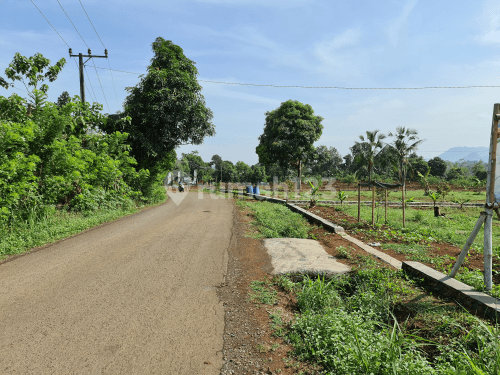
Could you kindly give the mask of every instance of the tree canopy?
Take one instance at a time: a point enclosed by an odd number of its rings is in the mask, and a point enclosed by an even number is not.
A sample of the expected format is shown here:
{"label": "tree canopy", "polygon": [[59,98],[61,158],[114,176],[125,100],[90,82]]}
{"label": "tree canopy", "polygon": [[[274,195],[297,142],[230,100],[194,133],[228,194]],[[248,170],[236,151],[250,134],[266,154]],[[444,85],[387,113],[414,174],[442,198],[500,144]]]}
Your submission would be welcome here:
{"label": "tree canopy", "polygon": [[[31,101],[35,108],[41,107],[47,98],[48,85],[42,82],[48,79],[50,82],[54,82],[67,61],[63,57],[54,65],[50,67],[50,60],[45,58],[40,52],[28,58],[16,52],[13,60],[5,71],[8,78],[13,81],[21,81],[24,85]],[[5,80],[0,79],[0,84],[7,89],[9,85]],[[46,72],[44,73],[45,68]]]}
{"label": "tree canopy", "polygon": [[177,147],[183,144],[202,144],[205,137],[215,135],[215,127],[211,121],[213,116],[212,111],[206,106],[197,77],[198,72],[193,62],[184,55],[182,48],[167,40],[159,37],[151,44],[154,55],[148,68],[148,72],[135,87],[126,88],[129,93],[125,101],[125,108],[124,115],[131,116],[131,123],[122,129],[110,129],[129,132],[132,149],[132,153],[136,158],[140,167],[150,168],[163,159]]}
{"label": "tree canopy", "polygon": [[433,176],[439,177],[443,177],[445,174],[447,169],[447,165],[445,161],[439,157],[434,157],[428,161],[428,164],[431,169],[430,170],[430,174]]}
{"label": "tree canopy", "polygon": [[301,177],[301,168],[302,162],[314,157],[316,148],[312,145],[321,137],[323,127],[322,123],[323,117],[314,115],[313,107],[295,100],[289,100],[282,103],[280,107],[275,110],[266,113],[266,119],[263,133],[259,138],[259,144],[255,150],[259,157],[259,162],[268,165],[277,162],[282,168],[286,168],[290,165],[294,165],[298,170],[299,180]]}

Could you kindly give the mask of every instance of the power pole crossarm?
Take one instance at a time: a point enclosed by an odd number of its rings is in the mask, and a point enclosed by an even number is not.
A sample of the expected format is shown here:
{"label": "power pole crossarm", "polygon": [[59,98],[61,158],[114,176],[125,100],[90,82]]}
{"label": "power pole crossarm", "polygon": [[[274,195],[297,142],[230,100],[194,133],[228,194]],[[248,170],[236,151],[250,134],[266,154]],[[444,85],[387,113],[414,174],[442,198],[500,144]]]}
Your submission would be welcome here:
{"label": "power pole crossarm", "polygon": [[[105,56],[96,55],[92,55],[89,47],[88,51],[88,55],[84,55],[80,52],[77,56],[72,54],[72,50],[70,47],[69,50],[70,57],[78,57],[79,59],[79,66],[80,88],[80,97],[82,102],[86,102],[85,101],[84,76],[84,64],[91,58],[108,58],[108,52],[106,48],[105,50]],[[83,61],[83,57],[88,57],[89,59],[84,62]]]}

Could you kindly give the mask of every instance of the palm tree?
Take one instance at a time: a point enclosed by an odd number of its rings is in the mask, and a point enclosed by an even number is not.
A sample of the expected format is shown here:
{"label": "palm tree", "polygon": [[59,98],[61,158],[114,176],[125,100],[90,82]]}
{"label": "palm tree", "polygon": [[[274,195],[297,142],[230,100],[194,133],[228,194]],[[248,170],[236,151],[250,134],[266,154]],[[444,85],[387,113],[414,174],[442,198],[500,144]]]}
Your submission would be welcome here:
{"label": "palm tree", "polygon": [[418,139],[417,131],[413,129],[402,127],[397,127],[395,133],[390,132],[388,136],[395,138],[393,142],[389,145],[396,151],[397,155],[398,165],[400,181],[403,185],[403,189],[405,185],[406,175],[406,166],[409,164],[407,159],[410,154],[411,153],[417,150],[418,146],[425,140],[421,139]]}
{"label": "palm tree", "polygon": [[387,137],[378,130],[372,131],[366,131],[366,138],[362,135],[358,136],[362,142],[354,142],[359,146],[360,152],[355,158],[357,162],[361,163],[363,165],[361,167],[356,173],[360,171],[361,168],[365,167],[368,169],[369,181],[371,183],[372,172],[375,162],[377,156],[383,148],[385,144],[381,141]]}

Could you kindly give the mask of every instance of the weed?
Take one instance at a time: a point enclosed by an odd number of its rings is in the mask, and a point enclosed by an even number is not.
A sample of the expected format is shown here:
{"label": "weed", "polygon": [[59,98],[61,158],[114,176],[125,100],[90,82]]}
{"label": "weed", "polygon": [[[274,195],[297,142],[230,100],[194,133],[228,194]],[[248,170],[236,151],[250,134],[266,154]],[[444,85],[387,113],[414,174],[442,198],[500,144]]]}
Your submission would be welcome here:
{"label": "weed", "polygon": [[251,302],[256,300],[262,304],[266,304],[270,305],[274,304],[277,300],[277,292],[271,288],[269,288],[269,283],[266,279],[265,281],[253,281],[250,283],[250,287],[254,293],[249,294]]}

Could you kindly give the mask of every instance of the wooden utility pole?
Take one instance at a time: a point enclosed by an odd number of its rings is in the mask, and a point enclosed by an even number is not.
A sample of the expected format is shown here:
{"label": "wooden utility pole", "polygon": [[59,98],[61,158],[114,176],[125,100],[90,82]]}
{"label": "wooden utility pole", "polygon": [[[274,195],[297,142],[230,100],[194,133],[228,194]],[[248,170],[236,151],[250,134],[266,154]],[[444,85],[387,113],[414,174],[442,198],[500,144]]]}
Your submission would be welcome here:
{"label": "wooden utility pole", "polygon": [[360,199],[361,185],[362,184],[358,183],[358,216],[357,221],[360,222]]}
{"label": "wooden utility pole", "polygon": [[[89,60],[92,58],[108,58],[108,52],[106,48],[105,50],[105,56],[93,55],[91,53],[90,47],[88,50],[88,55],[82,55],[84,54],[80,53],[77,55],[72,55],[72,50],[70,47],[69,50],[70,57],[79,57],[79,66],[80,88],[80,98],[82,102],[85,102],[85,96],[84,75],[84,64]],[[83,57],[87,57],[90,59],[87,59],[84,63],[83,61]]]}
{"label": "wooden utility pole", "polygon": [[375,196],[376,188],[375,183],[372,182],[372,227],[374,227],[374,221],[375,203]]}

